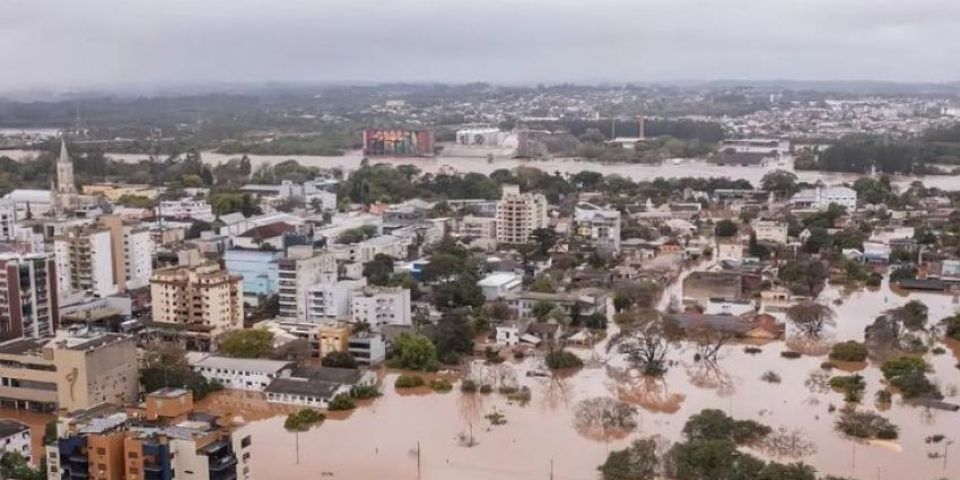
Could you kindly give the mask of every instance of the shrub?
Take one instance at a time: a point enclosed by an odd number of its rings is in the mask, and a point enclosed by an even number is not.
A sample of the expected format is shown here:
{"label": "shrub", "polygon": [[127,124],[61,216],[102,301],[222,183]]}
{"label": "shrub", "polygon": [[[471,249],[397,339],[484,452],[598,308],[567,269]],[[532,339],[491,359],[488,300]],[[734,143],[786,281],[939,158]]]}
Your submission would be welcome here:
{"label": "shrub", "polygon": [[861,401],[866,384],[862,376],[858,374],[847,376],[839,376],[831,378],[829,383],[831,387],[844,393],[844,400],[847,402],[857,403]]}
{"label": "shrub", "polygon": [[892,401],[892,395],[890,391],[883,389],[885,390],[878,390],[875,395],[876,403],[883,405],[889,405]]}
{"label": "shrub", "polygon": [[477,392],[478,388],[477,384],[474,380],[464,379],[461,383],[461,391],[465,393],[473,393]]}
{"label": "shrub", "polygon": [[830,352],[829,357],[832,360],[837,361],[862,362],[866,360],[868,355],[867,347],[862,343],[854,341],[847,341],[833,345]]}
{"label": "shrub", "polygon": [[425,382],[423,378],[417,375],[400,375],[395,382],[395,388],[414,388],[424,386]]}
{"label": "shrub", "polygon": [[745,353],[753,355],[758,354],[762,352],[761,348],[750,346],[744,347],[744,349]]}
{"label": "shrub", "polygon": [[803,355],[799,352],[793,351],[787,350],[789,351],[783,351],[780,353],[781,357],[789,359],[794,359],[799,358]]}
{"label": "shrub", "polygon": [[905,398],[925,397],[942,398],[940,391],[926,376],[928,366],[922,358],[906,356],[902,356],[887,361],[882,365],[881,369],[886,380],[900,391]]}
{"label": "shrub", "polygon": [[518,391],[517,387],[503,385],[498,388],[498,393],[509,396],[517,392]]}
{"label": "shrub", "polygon": [[328,410],[333,411],[344,411],[356,408],[356,401],[351,395],[342,393],[335,396],[328,404]]}
{"label": "shrub", "polygon": [[846,434],[857,438],[870,439],[874,438],[881,439],[896,439],[898,435],[898,428],[884,417],[876,413],[867,411],[858,411],[854,409],[850,409],[843,412],[836,422],[836,428],[840,431]]}
{"label": "shrub", "polygon": [[776,372],[772,371],[767,371],[761,376],[761,380],[770,383],[781,383],[781,378]]}
{"label": "shrub", "polygon": [[560,369],[579,368],[583,366],[582,360],[574,354],[563,350],[557,350],[547,354],[545,361],[548,368],[555,370]]}
{"label": "shrub", "polygon": [[836,367],[835,366],[834,364],[829,361],[825,361],[820,364],[820,368],[824,370],[831,370]]}
{"label": "shrub", "polygon": [[448,392],[452,390],[453,386],[450,382],[444,379],[438,379],[431,380],[430,384],[430,388],[435,391],[440,392]]}
{"label": "shrub", "polygon": [[489,394],[493,392],[493,386],[489,384],[485,384],[480,387],[479,392],[482,394]]}
{"label": "shrub", "polygon": [[345,351],[333,351],[324,356],[321,361],[321,365],[325,367],[357,369],[358,365],[353,355]]}
{"label": "shrub", "polygon": [[381,394],[376,386],[368,385],[356,385],[351,388],[350,393],[351,396],[356,399],[368,399],[377,397],[381,395]]}

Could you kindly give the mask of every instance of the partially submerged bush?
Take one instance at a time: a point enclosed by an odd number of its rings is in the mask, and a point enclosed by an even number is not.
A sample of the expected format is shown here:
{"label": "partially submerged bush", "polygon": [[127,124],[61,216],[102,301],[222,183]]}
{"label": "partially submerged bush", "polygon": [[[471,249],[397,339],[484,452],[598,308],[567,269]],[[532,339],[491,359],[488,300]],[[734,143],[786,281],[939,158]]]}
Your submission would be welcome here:
{"label": "partially submerged bush", "polygon": [[844,400],[847,402],[857,403],[861,401],[866,385],[863,377],[857,374],[846,376],[839,376],[831,378],[829,383],[831,387],[844,393]]}
{"label": "partially submerged bush", "polygon": [[876,413],[868,411],[860,411],[853,409],[848,409],[843,412],[836,422],[836,428],[840,431],[853,437],[867,439],[896,439],[898,436],[898,428],[892,423],[884,417]]}
{"label": "partially submerged bush", "polygon": [[395,382],[395,388],[414,388],[424,386],[425,382],[423,378],[417,375],[400,375]]}
{"label": "partially submerged bush", "polygon": [[845,341],[832,346],[829,356],[830,360],[837,361],[862,362],[866,360],[868,355],[867,347],[862,343],[854,341]]}
{"label": "partially submerged bush", "polygon": [[435,391],[440,392],[448,392],[452,390],[453,386],[450,382],[444,379],[439,378],[431,381],[430,384],[430,388]]}
{"label": "partially submerged bush", "polygon": [[563,350],[557,350],[547,354],[545,361],[548,368],[555,370],[562,369],[579,368],[583,366],[583,361],[573,353]]}

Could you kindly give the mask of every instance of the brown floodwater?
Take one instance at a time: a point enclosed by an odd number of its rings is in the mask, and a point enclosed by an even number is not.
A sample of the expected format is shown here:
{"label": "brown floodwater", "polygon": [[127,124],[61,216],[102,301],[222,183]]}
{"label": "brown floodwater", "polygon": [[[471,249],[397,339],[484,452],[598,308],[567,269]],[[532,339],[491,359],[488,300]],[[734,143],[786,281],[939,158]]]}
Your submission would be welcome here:
{"label": "brown floodwater", "polygon": [[[927,444],[926,438],[939,433],[960,441],[960,413],[939,411],[904,404],[898,396],[883,414],[901,428],[898,441],[872,444],[847,438],[833,429],[837,412],[830,413],[830,406],[843,407],[843,395],[823,385],[830,375],[819,368],[825,356],[806,356],[796,359],[783,359],[779,352],[788,349],[783,341],[763,345],[761,354],[745,354],[742,344],[725,346],[716,363],[694,362],[694,346],[679,347],[670,357],[675,362],[662,380],[639,377],[626,370],[619,355],[605,353],[603,346],[576,351],[588,362],[585,368],[571,375],[546,378],[517,377],[532,390],[532,399],[523,405],[498,394],[433,393],[423,390],[414,395],[397,393],[392,385],[398,373],[390,372],[383,377],[384,395],[344,417],[338,415],[300,437],[300,464],[295,464],[295,436],[283,430],[284,410],[254,401],[257,394],[230,392],[215,395],[208,405],[246,419],[254,434],[255,476],[259,479],[283,478],[406,479],[547,479],[553,470],[554,479],[592,479],[609,451],[622,448],[636,437],[658,435],[676,441],[686,418],[705,408],[719,408],[738,418],[752,418],[790,434],[792,448],[754,448],[754,454],[783,461],[805,461],[824,473],[867,479],[933,479],[960,473],[960,451],[950,451],[945,461],[941,456],[947,443]],[[917,298],[928,305],[934,321],[955,312],[957,306],[952,296],[927,293],[895,294],[885,285],[878,290],[847,293],[830,285],[821,298],[836,308],[838,325],[827,336],[837,340],[862,339],[864,326],[885,310]],[[640,412],[634,432],[599,436],[578,431],[573,413],[581,400],[605,395],[636,405]],[[954,354],[926,355],[934,370],[932,374],[951,402],[958,402],[960,346],[951,344]],[[868,386],[861,408],[874,409],[874,393],[884,386],[876,363],[843,365],[835,374],[856,371],[864,376]],[[506,363],[520,370],[541,366],[538,358]],[[780,383],[770,383],[760,379],[767,370],[777,373]],[[507,423],[494,426],[486,416],[496,411]],[[244,404],[255,406],[248,416]]]}
{"label": "brown floodwater", "polygon": [[[616,174],[636,180],[651,179],[658,177],[723,177],[748,180],[754,185],[758,185],[763,175],[777,169],[794,171],[792,159],[786,158],[781,165],[778,161],[762,167],[719,166],[692,159],[675,159],[656,165],[613,163],[601,163],[572,158],[557,158],[549,160],[533,160],[498,157],[489,162],[486,158],[441,156],[436,158],[389,157],[370,158],[371,163],[385,163],[393,165],[414,165],[427,173],[436,173],[442,170],[488,174],[497,169],[510,169],[522,166],[534,167],[551,173],[558,171],[562,173],[573,174],[583,171],[594,171],[605,175]],[[364,156],[358,151],[352,151],[340,156],[294,155],[248,155],[254,168],[264,164],[274,164],[294,158],[301,164],[323,168],[340,168],[347,172],[358,169]],[[924,177],[904,176],[892,176],[892,182],[902,188],[919,179],[928,187],[935,187],[947,190],[960,190],[960,176],[933,175]],[[801,181],[813,183],[820,180],[828,185],[854,181],[862,175],[801,170],[795,172]],[[236,154],[223,154],[205,150],[201,155],[204,163],[217,164],[242,155]],[[137,162],[147,158],[147,154],[107,153],[109,157],[120,161]],[[35,157],[37,152],[29,150],[8,150],[1,153],[17,160]]]}
{"label": "brown floodwater", "polygon": [[[829,374],[819,368],[826,356],[780,357],[788,342],[763,343],[759,354],[746,354],[741,344],[724,346],[716,362],[694,362],[695,347],[688,345],[677,348],[670,356],[673,364],[662,380],[640,377],[627,371],[620,355],[606,352],[603,345],[575,351],[587,361],[585,369],[549,378],[525,377],[522,370],[541,367],[541,359],[533,357],[504,364],[519,370],[516,378],[531,389],[531,400],[522,404],[499,394],[462,394],[458,388],[443,394],[423,389],[399,394],[392,386],[398,372],[383,373],[384,396],[364,403],[354,412],[334,414],[318,427],[299,435],[300,463],[296,463],[296,436],[283,429],[285,416],[296,408],[267,403],[260,394],[234,391],[215,394],[200,404],[248,425],[254,440],[254,479],[311,478],[374,479],[547,479],[552,472],[555,479],[592,479],[609,451],[621,448],[637,437],[655,435],[677,441],[686,418],[705,408],[718,408],[736,417],[757,420],[791,435],[776,448],[754,448],[754,454],[783,461],[805,461],[824,474],[889,480],[955,477],[960,470],[960,443],[954,443],[945,460],[942,455],[949,443],[927,444],[926,438],[942,433],[955,442],[960,441],[960,414],[904,404],[898,395],[882,413],[901,428],[898,441],[872,444],[847,438],[833,429],[836,414],[830,407],[843,407],[843,395],[824,385],[830,375],[856,371],[865,377],[867,387],[861,408],[875,410],[874,394],[884,386],[877,363],[843,365]],[[954,297],[945,294],[893,292],[885,282],[880,289],[849,291],[829,285],[820,298],[837,310],[837,325],[825,335],[832,340],[862,339],[864,327],[882,312],[916,298],[928,305],[932,321],[954,313],[958,306]],[[605,395],[638,406],[637,429],[625,434],[595,435],[577,430],[574,413],[580,401]],[[934,369],[931,374],[951,402],[958,403],[960,342],[947,342],[947,354],[925,356]],[[0,412],[5,416],[20,415],[34,425],[37,445],[47,415]],[[770,370],[780,378],[778,384],[761,379]],[[494,426],[488,415],[501,414],[506,423]],[[666,292],[677,293],[678,280]]]}

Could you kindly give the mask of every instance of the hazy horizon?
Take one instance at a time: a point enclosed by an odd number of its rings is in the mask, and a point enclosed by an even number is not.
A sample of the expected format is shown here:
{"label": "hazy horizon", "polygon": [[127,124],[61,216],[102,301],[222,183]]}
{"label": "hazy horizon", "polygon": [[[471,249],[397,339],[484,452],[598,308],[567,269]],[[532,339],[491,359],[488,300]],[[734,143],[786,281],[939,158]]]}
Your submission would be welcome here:
{"label": "hazy horizon", "polygon": [[333,1],[179,0],[165,2],[89,0],[83,2],[14,0],[5,6],[8,22],[0,33],[0,60],[11,67],[0,79],[0,92],[40,90],[84,90],[122,88],[165,88],[187,85],[231,85],[337,83],[466,83],[478,81],[499,84],[714,81],[865,81],[907,83],[946,83],[960,80],[955,60],[960,54],[960,42],[949,42],[960,23],[960,2],[925,0],[911,3],[887,0],[780,0],[772,2],[673,0],[492,0],[481,2],[408,0],[386,4],[370,0]]}

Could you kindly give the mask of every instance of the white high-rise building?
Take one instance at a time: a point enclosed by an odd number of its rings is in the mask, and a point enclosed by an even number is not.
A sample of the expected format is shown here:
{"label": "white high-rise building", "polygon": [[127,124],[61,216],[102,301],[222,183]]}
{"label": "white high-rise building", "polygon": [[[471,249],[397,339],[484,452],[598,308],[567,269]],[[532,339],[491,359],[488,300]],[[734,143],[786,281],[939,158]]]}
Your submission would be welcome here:
{"label": "white high-rise building", "polygon": [[367,323],[375,330],[385,325],[394,325],[407,326],[412,325],[410,294],[409,290],[402,288],[369,287],[354,294],[351,299],[351,315],[354,323]]}
{"label": "white high-rise building", "polygon": [[153,242],[151,238],[149,229],[136,223],[124,221],[118,216],[103,216],[98,219],[99,223],[111,231],[111,247],[115,280],[120,290],[136,289],[148,286],[153,270]]}
{"label": "white high-rise building", "polygon": [[59,298],[61,306],[72,300],[91,296],[104,297],[120,292],[114,274],[114,258],[112,248],[111,231],[107,228],[76,228],[54,238],[54,250]]}
{"label": "white high-rise building", "polygon": [[338,268],[335,254],[328,252],[316,252],[311,245],[289,247],[287,257],[277,261],[279,296],[279,317],[304,322],[307,318],[309,290],[313,285],[336,282],[338,274]]}
{"label": "white high-rise building", "polygon": [[497,242],[503,244],[521,244],[527,242],[531,232],[537,229],[548,227],[548,204],[544,194],[520,193],[519,185],[504,185],[501,199],[497,205]]}
{"label": "white high-rise building", "polygon": [[308,289],[308,304],[307,321],[313,323],[323,323],[336,321],[349,315],[351,306],[351,298],[355,293],[359,293],[367,284],[365,277],[355,280],[341,280],[334,282],[317,284]]}

